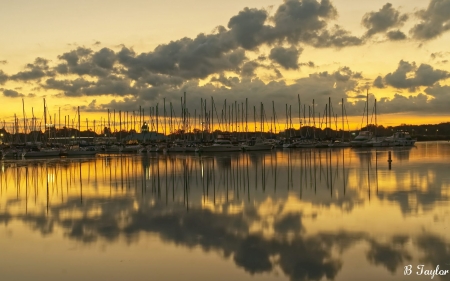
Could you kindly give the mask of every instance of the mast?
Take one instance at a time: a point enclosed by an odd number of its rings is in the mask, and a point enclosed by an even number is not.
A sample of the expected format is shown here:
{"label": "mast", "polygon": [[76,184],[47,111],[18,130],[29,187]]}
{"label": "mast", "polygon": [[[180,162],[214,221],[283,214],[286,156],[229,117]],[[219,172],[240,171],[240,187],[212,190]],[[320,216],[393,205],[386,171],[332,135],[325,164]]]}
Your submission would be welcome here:
{"label": "mast", "polygon": [[315,100],[313,99],[312,113],[313,117],[313,136],[315,140]]}
{"label": "mast", "polygon": [[158,109],[159,105],[157,102],[156,107],[156,136],[158,135],[159,123],[159,114]]}
{"label": "mast", "polygon": [[165,98],[163,98],[163,104],[164,110],[163,108],[164,113],[163,111],[164,117],[164,128],[163,132],[166,137],[167,130],[166,132],[166,107]]}
{"label": "mast", "polygon": [[299,133],[301,136],[301,108],[300,97],[298,93],[298,112],[299,128]]}
{"label": "mast", "polygon": [[329,97],[328,107],[328,111],[329,127],[329,133],[331,139],[332,122],[331,115],[332,117],[331,112],[331,97]]}
{"label": "mast", "polygon": [[121,137],[122,131],[122,116],[121,112],[122,113],[120,109],[119,111],[119,139],[120,143],[122,139]]}
{"label": "mast", "polygon": [[81,126],[80,119],[81,121],[80,116],[80,112],[79,105],[77,109],[78,115],[78,132],[79,130],[78,135],[78,143],[80,143],[80,136],[81,130]]}
{"label": "mast", "polygon": [[255,130],[254,128],[255,134],[257,130],[256,121],[256,108],[254,105],[254,124]]}
{"label": "mast", "polygon": [[377,110],[376,106],[377,102],[377,100],[376,98],[374,102],[375,112],[375,140],[377,136]]}
{"label": "mast", "polygon": [[246,139],[248,139],[248,98],[246,98],[245,104],[246,108],[245,113],[246,111],[245,123],[246,121]]}
{"label": "mast", "polygon": [[24,132],[24,140],[25,144],[27,141],[26,128],[27,130],[26,125],[26,118],[25,111],[24,102],[24,98],[22,98],[23,112],[23,116]]}
{"label": "mast", "polygon": [[342,141],[344,141],[344,101],[343,97],[341,103],[342,119]]}
{"label": "mast", "polygon": [[368,105],[369,97],[369,92],[367,88],[366,106],[367,109],[366,116],[367,121],[366,119],[367,125],[367,131],[369,130],[368,125],[368,107],[369,103]]}
{"label": "mast", "polygon": [[275,110],[274,101],[272,101],[273,113],[273,121],[275,132],[276,135],[276,115]]}

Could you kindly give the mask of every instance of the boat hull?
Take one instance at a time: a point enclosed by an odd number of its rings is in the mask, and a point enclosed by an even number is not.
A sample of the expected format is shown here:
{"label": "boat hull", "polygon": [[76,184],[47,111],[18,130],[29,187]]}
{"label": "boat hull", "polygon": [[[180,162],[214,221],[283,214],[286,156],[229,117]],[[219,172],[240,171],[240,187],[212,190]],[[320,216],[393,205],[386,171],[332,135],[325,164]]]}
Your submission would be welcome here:
{"label": "boat hull", "polygon": [[228,145],[230,146],[209,146],[201,147],[197,148],[196,152],[204,153],[217,152],[237,152],[242,151],[242,148],[238,146]]}
{"label": "boat hull", "polygon": [[271,150],[273,149],[273,145],[271,144],[256,144],[252,146],[244,146],[242,147],[244,151],[256,151]]}

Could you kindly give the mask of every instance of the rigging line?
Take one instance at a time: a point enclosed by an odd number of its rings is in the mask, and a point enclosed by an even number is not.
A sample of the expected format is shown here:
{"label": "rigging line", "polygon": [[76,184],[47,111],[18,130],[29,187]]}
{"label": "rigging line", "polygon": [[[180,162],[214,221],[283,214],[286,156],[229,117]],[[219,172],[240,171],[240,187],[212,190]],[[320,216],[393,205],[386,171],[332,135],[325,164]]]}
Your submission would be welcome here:
{"label": "rigging line", "polygon": [[364,121],[364,119],[366,111],[366,103],[365,105],[363,115],[361,123],[361,127],[360,128],[362,129]]}

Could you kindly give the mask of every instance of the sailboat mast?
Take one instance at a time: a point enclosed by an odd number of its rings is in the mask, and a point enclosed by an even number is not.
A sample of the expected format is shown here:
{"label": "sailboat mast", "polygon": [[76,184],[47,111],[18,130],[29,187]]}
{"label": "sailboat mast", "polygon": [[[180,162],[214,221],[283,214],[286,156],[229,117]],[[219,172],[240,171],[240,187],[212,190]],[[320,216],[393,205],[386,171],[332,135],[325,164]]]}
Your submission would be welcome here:
{"label": "sailboat mast", "polygon": [[316,132],[315,127],[315,100],[313,99],[312,113],[313,115],[313,130],[314,140],[315,138],[315,130]]}
{"label": "sailboat mast", "polygon": [[329,126],[329,134],[331,138],[332,119],[330,118],[332,117],[331,112],[331,97],[329,97],[328,108],[329,112],[328,110]]}
{"label": "sailboat mast", "polygon": [[45,135],[45,130],[47,127],[47,114],[46,103],[45,98],[43,99],[44,103],[44,137]]}
{"label": "sailboat mast", "polygon": [[376,98],[374,102],[375,112],[375,139],[377,136],[377,113],[376,106],[377,102]]}
{"label": "sailboat mast", "polygon": [[246,124],[246,137],[248,140],[248,99],[247,97],[245,102],[246,110],[246,120],[245,118],[246,122],[245,120]]}
{"label": "sailboat mast", "polygon": [[341,104],[342,120],[342,141],[344,141],[344,100],[342,97]]}
{"label": "sailboat mast", "polygon": [[24,104],[24,100],[22,97],[23,111],[23,116],[24,132],[24,142],[26,143],[27,141],[26,122],[25,109]]}
{"label": "sailboat mast", "polygon": [[368,104],[369,98],[369,90],[367,89],[366,105],[367,112],[366,113],[367,130],[369,130],[368,125],[368,108],[369,102]]}
{"label": "sailboat mast", "polygon": [[301,131],[301,108],[300,97],[298,93],[298,112],[299,128],[299,135]]}
{"label": "sailboat mast", "polygon": [[79,105],[77,109],[78,115],[78,132],[79,130],[78,135],[78,144],[80,141],[81,125],[80,120],[81,120],[80,117],[80,112]]}
{"label": "sailboat mast", "polygon": [[163,105],[164,109],[163,107],[164,121],[164,125],[163,125],[164,127],[163,132],[166,137],[166,105],[165,98],[163,98]]}

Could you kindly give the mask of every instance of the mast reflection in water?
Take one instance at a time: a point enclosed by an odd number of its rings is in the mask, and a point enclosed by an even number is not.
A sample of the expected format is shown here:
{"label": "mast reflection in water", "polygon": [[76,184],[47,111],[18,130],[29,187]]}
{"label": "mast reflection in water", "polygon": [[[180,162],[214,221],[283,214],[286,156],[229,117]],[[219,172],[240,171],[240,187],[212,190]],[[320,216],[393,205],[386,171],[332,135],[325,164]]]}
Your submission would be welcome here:
{"label": "mast reflection in water", "polygon": [[[450,181],[449,168],[450,146],[446,143],[418,143],[416,147],[392,149],[392,169],[387,162],[388,149],[310,149],[209,155],[205,156],[183,155],[101,156],[97,158],[0,161],[0,249],[4,254],[0,258],[2,280],[30,280],[42,278],[49,280],[104,280],[146,280],[150,279],[167,280],[248,280],[252,279],[277,280],[400,280],[403,276],[403,267],[409,264],[448,268],[450,261],[449,213]],[[407,280],[423,280],[423,276],[410,275]]]}

